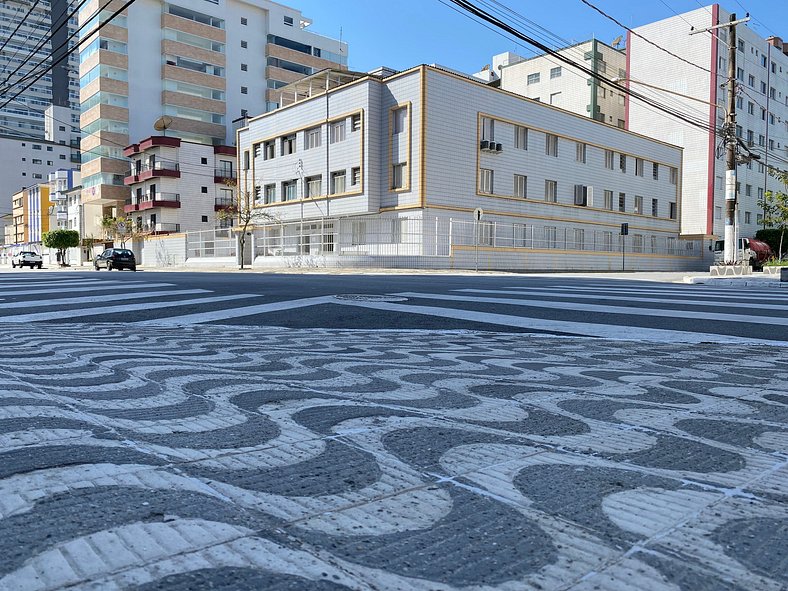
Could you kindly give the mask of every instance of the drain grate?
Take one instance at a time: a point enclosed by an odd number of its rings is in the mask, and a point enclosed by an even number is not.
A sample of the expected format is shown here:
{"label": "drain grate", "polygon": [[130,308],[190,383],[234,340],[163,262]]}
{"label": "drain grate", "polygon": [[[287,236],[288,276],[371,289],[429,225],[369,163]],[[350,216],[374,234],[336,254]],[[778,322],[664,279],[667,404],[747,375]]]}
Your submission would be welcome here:
{"label": "drain grate", "polygon": [[402,302],[407,301],[407,298],[403,297],[383,295],[363,294],[338,294],[333,297],[340,300],[342,300],[372,302]]}

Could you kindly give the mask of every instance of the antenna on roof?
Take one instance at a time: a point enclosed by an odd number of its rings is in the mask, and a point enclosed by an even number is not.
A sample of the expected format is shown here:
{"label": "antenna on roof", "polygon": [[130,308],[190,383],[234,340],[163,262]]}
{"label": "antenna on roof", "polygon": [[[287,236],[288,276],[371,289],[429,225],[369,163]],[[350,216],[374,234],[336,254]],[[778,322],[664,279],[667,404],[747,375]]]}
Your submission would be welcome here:
{"label": "antenna on roof", "polygon": [[624,36],[620,35],[614,39],[611,44],[612,46],[613,47],[617,49],[620,45],[623,37]]}

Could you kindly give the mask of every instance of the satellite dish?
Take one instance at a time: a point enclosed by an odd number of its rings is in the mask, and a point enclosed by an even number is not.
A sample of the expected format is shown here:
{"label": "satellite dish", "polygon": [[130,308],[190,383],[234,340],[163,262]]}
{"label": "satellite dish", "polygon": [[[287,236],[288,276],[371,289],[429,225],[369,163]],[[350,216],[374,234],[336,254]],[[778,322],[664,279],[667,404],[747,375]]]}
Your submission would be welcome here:
{"label": "satellite dish", "polygon": [[611,45],[615,48],[619,48],[618,47],[621,43],[623,37],[624,36],[620,35],[613,40]]}
{"label": "satellite dish", "polygon": [[162,116],[155,121],[153,126],[155,130],[161,132],[165,132],[172,125],[173,121],[172,117],[166,116]]}

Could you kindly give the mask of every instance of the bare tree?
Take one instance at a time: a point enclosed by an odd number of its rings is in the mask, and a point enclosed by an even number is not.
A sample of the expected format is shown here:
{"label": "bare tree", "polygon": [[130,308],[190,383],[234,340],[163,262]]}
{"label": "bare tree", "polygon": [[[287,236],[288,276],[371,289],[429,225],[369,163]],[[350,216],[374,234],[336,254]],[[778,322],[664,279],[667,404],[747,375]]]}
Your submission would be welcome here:
{"label": "bare tree", "polygon": [[105,231],[107,238],[111,239],[114,243],[119,241],[121,248],[125,248],[126,242],[134,238],[138,235],[135,228],[132,218],[125,216],[116,216],[118,217],[105,216],[101,221],[101,226]]}
{"label": "bare tree", "polygon": [[248,191],[237,190],[237,184],[233,181],[226,181],[227,185],[235,189],[236,194],[233,203],[225,206],[217,212],[217,219],[227,221],[232,221],[237,224],[238,241],[240,269],[244,269],[244,251],[248,232],[260,224],[279,222],[278,218],[256,205],[253,195]]}

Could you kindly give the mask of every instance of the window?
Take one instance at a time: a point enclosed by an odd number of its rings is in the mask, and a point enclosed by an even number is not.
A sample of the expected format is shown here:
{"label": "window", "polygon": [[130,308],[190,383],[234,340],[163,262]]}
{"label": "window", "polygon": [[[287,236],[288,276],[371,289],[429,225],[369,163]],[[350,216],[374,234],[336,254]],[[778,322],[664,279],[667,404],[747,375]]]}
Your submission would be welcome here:
{"label": "window", "polygon": [[32,159],[32,164],[36,164],[40,165],[42,164],[42,160],[40,159]]}
{"label": "window", "polygon": [[[208,163],[206,157],[201,157],[201,163],[202,165],[206,165]],[[258,156],[257,151],[257,146],[255,149],[255,156]]]}
{"label": "window", "polygon": [[677,219],[677,204],[674,202],[670,202],[669,205],[669,217],[672,221]]}
{"label": "window", "polygon": [[658,217],[659,215],[658,199],[654,198],[652,198],[651,203],[651,215],[654,217]]}
{"label": "window", "polygon": [[407,127],[408,110],[407,107],[402,107],[394,110],[393,113],[393,133],[396,134],[402,133],[406,131]]}
{"label": "window", "polygon": [[555,227],[545,226],[544,229],[545,247],[551,249],[557,249],[557,228]]}
{"label": "window", "polygon": [[60,157],[59,158],[63,160],[67,159],[66,158],[66,156],[62,154],[58,156]]}
{"label": "window", "polygon": [[526,127],[515,125],[514,132],[514,143],[516,149],[527,150],[528,144],[528,130]]}
{"label": "window", "polygon": [[241,63],[240,66],[241,71],[248,71],[248,65],[244,63]]}
{"label": "window", "polygon": [[351,186],[359,186],[361,179],[361,167],[355,167],[351,169]]}
{"label": "window", "polygon": [[753,75],[749,75],[748,78],[748,86],[754,88],[755,84],[755,78]]}
{"label": "window", "polygon": [[322,192],[322,178],[321,174],[316,176],[308,177],[305,178],[306,190],[305,198],[320,196]]}
{"label": "window", "polygon": [[612,170],[614,169],[614,151],[605,149],[605,168]]}
{"label": "window", "polygon": [[641,196],[637,196],[636,194],[635,198],[634,211],[635,214],[643,214],[643,197]]}
{"label": "window", "polygon": [[632,237],[632,247],[634,252],[639,253],[643,253],[644,242],[644,238],[642,234],[634,234]]}
{"label": "window", "polygon": [[202,223],[207,223],[208,221],[208,216],[203,215],[201,218]]}
{"label": "window", "polygon": [[545,201],[553,203],[557,201],[557,181],[553,180],[545,180]]}
{"label": "window", "polygon": [[745,212],[745,222],[746,224],[750,224],[751,222],[751,212]]}
{"label": "window", "polygon": [[493,188],[494,190],[493,181],[493,171],[489,169],[480,169],[480,183],[479,192],[487,194],[493,194]]}
{"label": "window", "polygon": [[516,197],[527,198],[527,176],[514,174],[514,188],[513,195]]}
{"label": "window", "polygon": [[604,190],[604,208],[608,210],[613,210],[613,190]]}
{"label": "window", "polygon": [[304,145],[304,149],[307,150],[319,147],[321,144],[321,127],[315,127],[310,129],[306,130],[304,138],[305,140]]}
{"label": "window", "polygon": [[405,186],[405,171],[406,163],[398,163],[392,165],[392,189],[396,190],[399,189],[403,189]]}
{"label": "window", "polygon": [[269,184],[264,187],[264,204],[270,204],[276,201],[276,184]]}
{"label": "window", "polygon": [[742,52],[746,51],[745,50],[745,42],[742,40],[740,38],[737,42],[737,49]]}
{"label": "window", "polygon": [[562,73],[562,68],[560,67],[555,67],[550,69],[550,78],[553,79],[561,77]]}
{"label": "window", "polygon": [[358,113],[351,116],[351,130],[355,132],[355,131],[359,131],[361,128],[361,114]]}
{"label": "window", "polygon": [[289,16],[284,16],[284,25],[293,27],[292,26],[294,25],[294,21],[293,17]]}
{"label": "window", "polygon": [[345,119],[338,121],[336,121],[330,124],[330,143],[332,144],[340,142],[345,140]]}
{"label": "window", "polygon": [[752,194],[752,187],[750,184],[746,184],[745,187],[745,195],[747,196],[751,196]]}
{"label": "window", "polygon": [[482,140],[494,141],[494,120],[490,118],[483,117],[481,121],[482,129]]}
{"label": "window", "polygon": [[582,163],[586,163],[586,153],[587,149],[586,144],[577,141],[576,146],[576,161]]}
{"label": "window", "polygon": [[241,48],[247,48],[248,46],[248,44],[246,40],[241,40],[240,42]]}
{"label": "window", "polygon": [[240,21],[242,26],[243,24],[244,26],[248,24],[247,18],[245,17],[241,17]]}
{"label": "window", "polygon": [[264,160],[270,160],[275,158],[275,140],[270,140],[263,143],[263,152]]}
{"label": "window", "polygon": [[675,185],[677,184],[677,169],[672,167],[668,170],[670,170],[670,184]]}
{"label": "window", "polygon": [[578,206],[588,206],[588,199],[589,187],[582,185],[575,185],[574,190],[574,204]]}
{"label": "window", "polygon": [[282,137],[281,142],[281,156],[288,155],[295,153],[296,149],[296,135],[295,133]]}
{"label": "window", "polygon": [[558,137],[555,135],[547,133],[546,136],[546,143],[545,145],[546,155],[551,156],[558,157]]}
{"label": "window", "polygon": [[66,131],[66,127],[64,126],[59,126],[59,131],[64,132]]}
{"label": "window", "polygon": [[619,213],[620,212],[625,212],[626,200],[626,194],[624,193],[619,193],[618,206]]}
{"label": "window", "polygon": [[652,168],[652,176],[653,180],[658,180],[659,178],[659,167],[658,163],[653,163]]}
{"label": "window", "polygon": [[331,172],[331,194],[340,194],[345,193],[346,179],[346,170]]}
{"label": "window", "polygon": [[42,148],[43,147],[39,144],[32,144],[32,149],[35,150],[41,150]]}
{"label": "window", "polygon": [[527,79],[527,85],[535,84],[540,82],[540,73],[531,73],[533,74],[528,74]]}
{"label": "window", "polygon": [[248,94],[248,87],[242,86],[241,85],[240,90],[241,94]]}
{"label": "window", "polygon": [[584,250],[585,242],[585,233],[583,229],[574,229],[574,242],[573,246],[575,250]]}
{"label": "window", "polygon": [[627,162],[627,158],[625,154],[620,154],[619,159],[619,167],[622,173],[626,173]]}
{"label": "window", "polygon": [[203,194],[207,194],[208,192],[208,187],[206,186],[202,186],[201,189],[201,193]]}
{"label": "window", "polygon": [[561,92],[557,92],[555,93],[551,93],[549,99],[549,104],[552,105],[558,105],[561,99]]}
{"label": "window", "polygon": [[640,177],[644,176],[644,162],[641,158],[636,158],[635,161],[635,175]]}
{"label": "window", "polygon": [[284,201],[291,201],[297,199],[297,180],[290,180],[282,183],[282,196]]}

